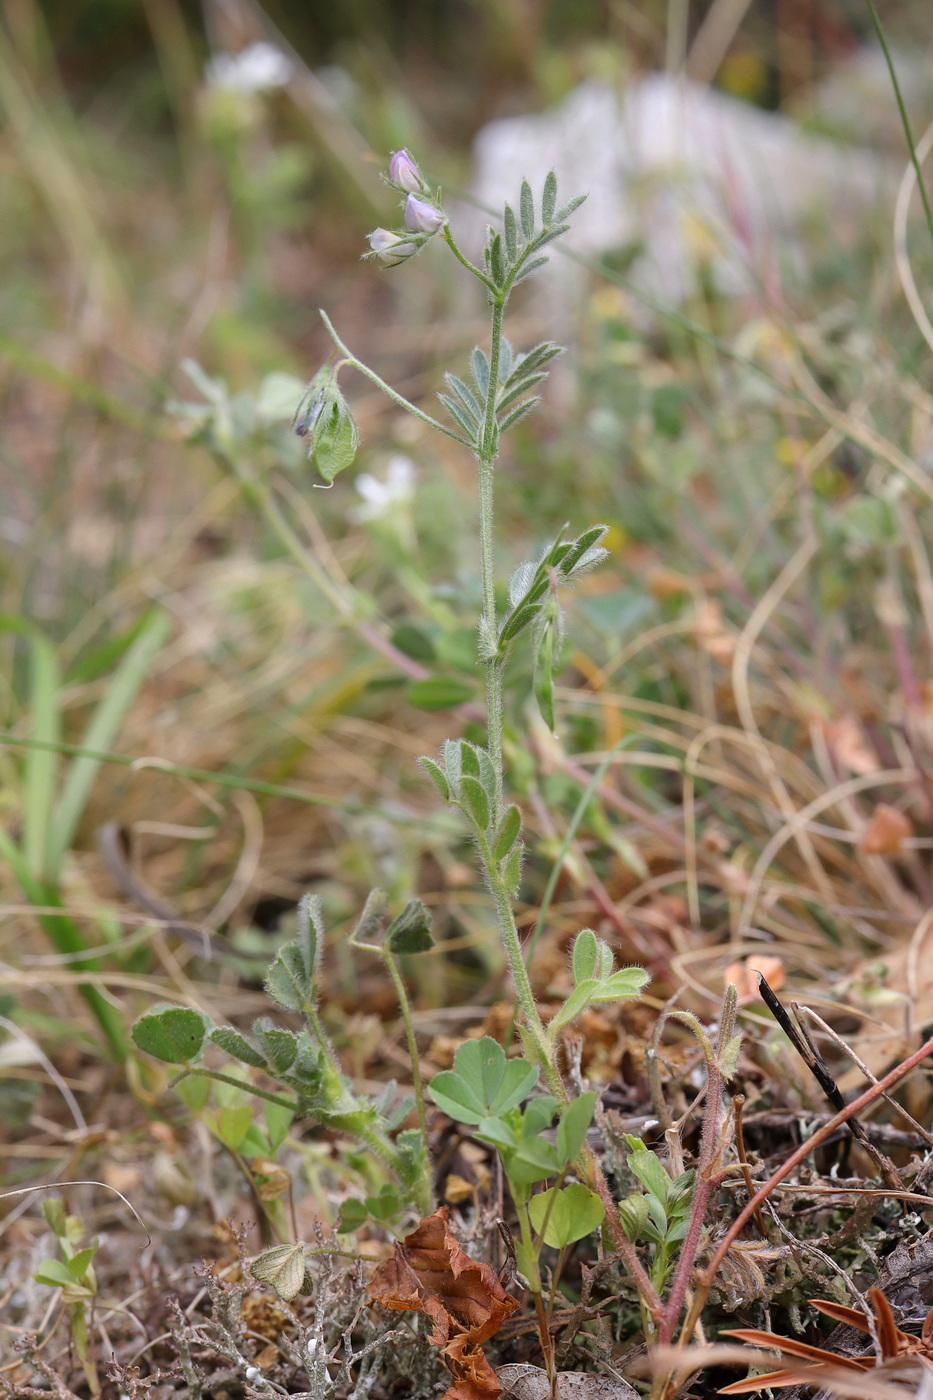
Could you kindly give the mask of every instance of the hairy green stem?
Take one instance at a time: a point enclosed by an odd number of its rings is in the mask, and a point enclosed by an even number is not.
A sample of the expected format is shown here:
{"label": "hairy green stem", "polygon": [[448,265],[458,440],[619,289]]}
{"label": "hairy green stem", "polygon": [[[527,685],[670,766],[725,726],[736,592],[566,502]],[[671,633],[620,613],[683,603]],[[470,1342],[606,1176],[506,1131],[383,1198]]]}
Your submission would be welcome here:
{"label": "hairy green stem", "polygon": [[933,238],[933,213],[923,176],[909,119],[900,84],[885,33],[874,0],[866,0],[876,35],[883,52],[888,70],[917,183],[929,232]]}
{"label": "hairy green stem", "polygon": [[423,1154],[424,1168],[418,1190],[417,1204],[423,1215],[430,1214],[434,1206],[429,1164],[430,1159],[424,1088],[419,1059],[415,1032],[407,990],[396,961],[389,949],[375,944],[359,942],[351,939],[353,946],[378,955],[383,961],[391,977],[396,993],[403,1021],[412,1073],[413,1087]]}
{"label": "hairy green stem", "polygon": [[722,1078],[716,1059],[707,1061],[707,1079],[704,1121],[697,1167],[692,1205],[687,1231],[679,1255],[671,1290],[665,1303],[659,1334],[660,1345],[668,1345],[674,1340],[674,1334],[686,1297],[699,1246],[708,1205],[714,1189],[721,1179],[714,1169],[717,1155],[721,1112]]}
{"label": "hairy green stem", "polygon": [[509,894],[500,876],[484,835],[474,828],[482,860],[496,907],[499,925],[507,960],[522,1010],[527,1030],[534,1044],[536,1055],[543,1070],[550,1092],[563,1104],[568,1103],[568,1095],[554,1063],[553,1051],[537,1007],[522,953],[521,944]]}
{"label": "hairy green stem", "polygon": [[472,274],[485,285],[491,294],[496,294],[496,287],[492,280],[464,255],[457,244],[450,229],[449,224],[444,224],[443,235],[445,241],[459,262]]}
{"label": "hairy green stem", "polygon": [[[483,421],[478,442],[477,460],[479,472],[480,531],[483,595],[483,608],[487,638],[496,638],[498,629],[495,592],[494,547],[494,465],[498,450],[496,412],[496,404],[504,310],[507,293],[500,293],[493,299],[490,335],[489,381]],[[498,816],[502,801],[502,660],[497,655],[486,661],[487,728],[487,745],[495,773],[495,811]]]}
{"label": "hairy green stem", "polygon": [[[357,358],[341,340],[326,313],[321,309],[319,313],[334,343],[349,364],[356,369],[380,389],[392,402],[422,422],[461,443],[466,441],[461,435],[416,407],[401,395],[365,364]],[[471,269],[479,275],[478,269]]]}
{"label": "hairy green stem", "polygon": [[428,1140],[424,1091],[414,1027],[407,990],[395,959],[388,949],[381,951],[395,988],[404,1025],[411,1066],[419,1128],[426,1152]]}
{"label": "hairy green stem", "polygon": [[167,1088],[172,1089],[185,1079],[189,1077],[209,1078],[229,1085],[239,1090],[261,1098],[297,1113],[299,1108],[297,1099],[287,1099],[219,1071],[210,1070],[198,1067],[190,1067],[182,1070],[169,1081]]}

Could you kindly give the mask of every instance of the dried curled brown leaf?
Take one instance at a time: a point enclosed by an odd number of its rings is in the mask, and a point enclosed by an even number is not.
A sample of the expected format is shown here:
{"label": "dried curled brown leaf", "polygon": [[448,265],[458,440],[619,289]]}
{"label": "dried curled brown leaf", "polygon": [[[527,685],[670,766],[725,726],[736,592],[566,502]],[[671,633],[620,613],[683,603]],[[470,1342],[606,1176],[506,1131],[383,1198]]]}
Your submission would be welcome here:
{"label": "dried curled brown leaf", "polygon": [[442,1206],[437,1212],[423,1219],[401,1244],[396,1244],[393,1257],[378,1267],[369,1287],[372,1299],[390,1309],[425,1312],[434,1326],[429,1340],[438,1347],[455,1381],[441,1400],[497,1400],[503,1391],[495,1372],[483,1353],[481,1344],[493,1336],[519,1304],[507,1294],[489,1265],[471,1259],[449,1231],[447,1206]]}

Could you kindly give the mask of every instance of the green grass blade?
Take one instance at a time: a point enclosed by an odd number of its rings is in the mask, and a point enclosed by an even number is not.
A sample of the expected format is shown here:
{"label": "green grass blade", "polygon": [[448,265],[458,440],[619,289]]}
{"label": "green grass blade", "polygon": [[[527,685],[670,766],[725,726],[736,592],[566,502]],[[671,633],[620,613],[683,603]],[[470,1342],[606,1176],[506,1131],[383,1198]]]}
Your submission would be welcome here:
{"label": "green grass blade", "polygon": [[[244,790],[263,796],[282,798],[351,814],[372,812],[374,806],[370,800],[340,799],[280,784],[245,777],[235,773],[216,771],[158,761],[158,770],[166,775],[187,778],[230,790]],[[0,730],[0,744],[26,750],[34,748],[52,749],[55,753],[92,759],[96,762],[131,768],[136,766],[137,760],[128,755],[89,749],[84,746],[60,742],[48,745]],[[393,807],[386,807],[384,815],[394,823],[449,835],[456,819],[448,822],[442,818],[426,819],[423,814],[400,811]]]}
{"label": "green grass blade", "polygon": [[[59,767],[58,755],[36,749],[29,752],[24,765],[23,824],[23,848],[30,871],[37,876],[53,876],[56,870],[47,864],[48,837]],[[60,693],[60,678],[57,660],[53,647],[43,636],[30,637],[30,732],[32,737],[47,743],[58,742],[61,736]]]}
{"label": "green grass blade", "polygon": [[873,0],[866,0],[875,31],[884,55],[897,105],[920,195],[928,229],[933,239],[933,213],[920,164],[905,103],[893,59],[879,15]]}
{"label": "green grass blade", "polygon": [[45,865],[49,827],[59,769],[58,745],[61,741],[60,678],[55,650],[46,637],[26,619],[6,614],[0,618],[0,630],[17,632],[27,640],[29,648],[28,692],[29,736],[35,746],[27,749],[23,767],[22,824],[22,855],[30,872],[36,879],[51,873]]}
{"label": "green grass blade", "polygon": [[[0,828],[0,856],[9,865],[28,900],[38,907],[60,905],[60,897],[54,887],[46,884],[31,871],[24,854],[6,833]],[[37,916],[57,953],[70,956],[69,969],[97,971],[98,965],[94,958],[75,959],[73,955],[83,953],[87,946],[79,926],[67,915],[44,914]],[[101,1028],[113,1056],[119,1061],[125,1058],[126,1046],[121,1015],[96,985],[79,982],[78,989]]]}
{"label": "green grass blade", "polygon": [[[170,620],[164,612],[153,612],[107,682],[107,688],[88,725],[81,747],[94,751],[106,750],[110,748],[128,711],[150,670],[153,660],[164,645],[170,630]],[[101,765],[100,759],[85,755],[75,758],[71,765],[49,829],[46,866],[50,872],[57,871],[73,839]]]}

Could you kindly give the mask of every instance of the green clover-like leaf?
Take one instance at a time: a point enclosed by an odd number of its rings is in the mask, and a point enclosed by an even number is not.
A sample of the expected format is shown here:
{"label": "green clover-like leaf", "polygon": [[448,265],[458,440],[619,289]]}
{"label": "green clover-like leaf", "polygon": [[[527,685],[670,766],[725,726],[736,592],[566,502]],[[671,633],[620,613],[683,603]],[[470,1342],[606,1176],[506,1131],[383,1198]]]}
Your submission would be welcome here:
{"label": "green clover-like leaf", "polygon": [[538,1079],[538,1068],[522,1060],[507,1060],[503,1048],[489,1036],[460,1045],[455,1055],[453,1069],[436,1075],[430,1084],[428,1092],[436,1104],[446,1113],[457,1121],[477,1125],[484,1119],[497,1118],[525,1098]]}
{"label": "green clover-like leaf", "polygon": [[132,1038],[139,1049],[163,1061],[174,1064],[187,1064],[199,1055],[211,1024],[209,1018],[199,1010],[165,1004],[156,1007],[137,1020],[132,1030]]}
{"label": "green clover-like leaf", "polygon": [[528,1208],[532,1224],[543,1237],[546,1244],[554,1248],[562,1248],[584,1237],[600,1226],[605,1216],[604,1206],[598,1195],[579,1182],[562,1188],[551,1188],[533,1197]]}

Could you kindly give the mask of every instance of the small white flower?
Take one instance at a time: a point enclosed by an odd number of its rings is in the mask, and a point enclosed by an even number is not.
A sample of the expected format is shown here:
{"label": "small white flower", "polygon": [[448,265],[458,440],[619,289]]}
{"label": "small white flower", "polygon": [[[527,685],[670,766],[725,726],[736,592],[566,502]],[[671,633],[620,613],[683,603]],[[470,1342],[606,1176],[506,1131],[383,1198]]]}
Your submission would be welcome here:
{"label": "small white flower", "polygon": [[414,493],[415,468],[413,462],[405,455],[395,455],[389,461],[386,468],[386,479],[381,481],[368,472],[355,477],[355,487],[363,501],[350,512],[356,521],[371,520],[384,515],[395,506],[410,501]]}
{"label": "small white flower", "polygon": [[290,80],[293,70],[292,64],[283,52],[268,42],[260,41],[250,45],[236,54],[218,53],[210,58],[205,69],[205,79],[210,86],[228,91],[250,93],[283,86]]}

